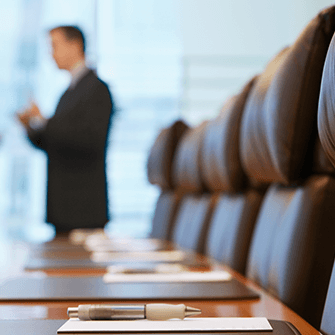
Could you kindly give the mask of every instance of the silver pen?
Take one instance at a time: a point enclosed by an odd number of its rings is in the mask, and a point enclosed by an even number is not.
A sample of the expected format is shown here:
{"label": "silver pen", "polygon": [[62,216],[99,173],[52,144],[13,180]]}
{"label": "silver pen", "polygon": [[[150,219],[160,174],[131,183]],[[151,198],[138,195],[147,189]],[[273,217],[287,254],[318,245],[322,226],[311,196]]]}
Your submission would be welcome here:
{"label": "silver pen", "polygon": [[138,304],[130,305],[110,305],[104,304],[94,305],[86,304],[75,307],[68,307],[67,313],[70,318],[78,318],[81,320],[132,320],[137,319],[160,320],[166,320],[174,318],[183,319],[187,317],[201,314],[201,310],[196,308],[189,307],[182,304],[175,305],[167,304],[150,304],[136,305]]}

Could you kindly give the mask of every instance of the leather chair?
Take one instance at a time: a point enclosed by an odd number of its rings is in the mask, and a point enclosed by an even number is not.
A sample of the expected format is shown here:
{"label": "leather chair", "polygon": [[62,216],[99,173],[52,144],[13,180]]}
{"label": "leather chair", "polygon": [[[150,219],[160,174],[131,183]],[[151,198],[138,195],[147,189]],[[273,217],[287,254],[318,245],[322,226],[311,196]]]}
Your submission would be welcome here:
{"label": "leather chair", "polygon": [[216,197],[207,190],[204,185],[201,172],[201,150],[204,132],[206,128],[207,122],[203,122],[200,126],[189,130],[179,143],[176,152],[173,164],[173,171],[172,175],[174,182],[182,191],[184,195],[177,213],[172,234],[172,241],[181,248],[193,250],[199,252],[203,252],[206,233],[213,209],[216,202]]}
{"label": "leather chair", "polygon": [[174,157],[176,148],[179,141],[189,128],[184,122],[179,120],[175,122],[170,126],[161,130],[152,147],[147,162],[147,173],[149,182],[160,187],[161,189],[161,193],[157,201],[152,223],[152,230],[150,236],[152,238],[157,238],[165,240],[170,240],[174,220],[182,194],[177,189],[173,182],[171,172],[173,159]]}
{"label": "leather chair", "polygon": [[323,313],[321,325],[321,333],[327,335],[335,335],[335,317],[334,319],[335,311],[335,265],[334,265],[330,282],[328,290],[327,295],[325,306]]}
{"label": "leather chair", "polygon": [[324,149],[327,155],[333,166],[335,166],[335,92],[334,94],[335,80],[335,35],[334,33],[327,55],[323,72],[320,94],[318,110],[318,129],[321,142]]}
{"label": "leather chair", "polygon": [[[334,138],[335,140],[335,94],[334,90],[335,78],[335,34],[334,34],[328,50],[323,72],[318,109],[318,130],[321,143],[327,157],[331,163],[327,165],[327,159],[320,154],[319,161],[323,163],[324,169],[328,169],[329,173],[334,173],[335,159]],[[324,308],[321,326],[321,332],[328,335],[335,335],[335,321],[334,317],[335,313],[335,267],[334,265],[332,275],[328,290],[326,303]],[[335,205],[335,200],[333,202]]]}
{"label": "leather chair", "polygon": [[[148,161],[148,176],[151,183],[156,184],[164,189],[159,198],[156,206],[151,237],[162,238],[171,240],[181,248],[194,250],[201,253],[206,251],[207,255],[225,263],[240,272],[244,273],[248,249],[253,227],[262,197],[262,192],[255,189],[246,189],[248,183],[241,166],[239,151],[239,132],[242,114],[247,97],[257,78],[253,78],[238,94],[225,104],[219,116],[210,123],[206,122],[195,128],[190,129],[183,126],[181,134],[173,147],[173,155],[166,149],[174,136],[175,130],[171,127],[163,130],[154,143]],[[211,234],[207,238],[208,228]],[[164,171],[163,166],[169,166]],[[215,208],[218,201],[219,206]]]}
{"label": "leather chair", "polygon": [[247,179],[242,167],[239,154],[239,139],[241,119],[247,97],[258,77],[255,77],[245,85],[241,92],[226,102],[217,118],[207,124],[202,147],[201,171],[206,186],[218,199],[212,215],[206,240],[205,249],[206,255],[229,266],[240,273],[244,274],[249,245],[258,211],[262,200],[263,192],[248,187]]}
{"label": "leather chair", "polygon": [[157,202],[153,219],[152,231],[149,237],[171,240],[182,248],[202,252],[207,228],[215,201],[215,197],[205,191],[200,171],[200,158],[202,137],[206,124],[204,123],[198,127],[191,129],[180,121],[170,127],[163,129],[157,138],[151,150],[147,164],[148,178],[151,183],[160,186],[162,190]]}
{"label": "leather chair", "polygon": [[[240,145],[242,164],[252,185],[271,185],[266,193],[252,239],[247,266],[247,276],[269,291],[303,317],[315,327],[319,327],[324,302],[335,252],[335,246],[333,242],[335,213],[335,178],[314,159],[320,156],[316,142],[316,120],[321,78],[325,58],[335,27],[335,6],[325,10],[312,20],[292,46],[287,49],[266,76],[262,75],[250,94],[242,119],[242,127]],[[313,172],[313,167],[318,166]]]}
{"label": "leather chair", "polygon": [[[239,145],[241,162],[249,184],[247,190],[265,188],[270,184],[256,222],[247,264],[247,275],[305,318],[315,327],[319,326],[333,259],[335,246],[331,240],[334,231],[335,207],[333,203],[335,188],[334,178],[329,171],[321,166],[313,170],[320,163],[314,158],[321,156],[315,148],[316,138],[316,120],[318,100],[322,71],[326,54],[335,26],[335,10],[332,6],[314,18],[292,46],[283,50],[273,59],[252,88],[243,111]],[[210,244],[223,245],[222,241],[216,242],[215,238],[220,235],[210,231],[214,229],[225,237],[223,220],[215,218],[220,208],[227,218],[241,216],[241,207],[235,212],[229,201],[220,199],[228,204],[219,206],[220,195],[230,197],[229,188],[222,190],[222,176],[229,176],[227,161],[222,164],[216,153],[220,151],[222,137],[213,135],[220,127],[214,128],[222,121],[219,117],[215,122],[202,125],[187,132],[179,143],[174,160],[172,172],[175,183],[188,193],[181,201],[171,239],[182,247],[202,251],[219,258],[221,252]],[[234,232],[225,244],[234,240]],[[239,176],[238,169],[231,176]],[[230,176],[228,181],[240,179]],[[223,145],[234,140],[234,136]],[[228,104],[234,104],[235,97]]]}
{"label": "leather chair", "polygon": [[219,198],[212,217],[206,242],[206,254],[240,272],[244,275],[246,266],[250,243],[254,227],[266,186],[251,185],[243,169],[240,156],[241,121],[248,102],[252,104],[254,109],[261,108],[267,90],[274,74],[288,49],[284,49],[275,57],[271,60],[263,73],[246,84],[238,95],[227,101],[218,117],[209,123],[204,141],[202,159],[203,165],[202,169],[206,186],[211,190],[217,193]]}
{"label": "leather chair", "polygon": [[[258,82],[257,78],[253,78],[238,94],[230,99],[224,106],[219,116],[210,122],[206,122],[198,127],[188,130],[178,145],[174,160],[172,177],[175,178],[174,184],[181,188],[185,194],[177,213],[174,225],[172,239],[179,247],[205,253],[219,261],[223,262],[238,271],[244,274],[249,246],[256,218],[261,202],[263,194],[262,190],[248,187],[248,181],[242,168],[239,153],[239,145],[241,117],[250,91],[254,84]],[[278,59],[285,53],[281,52],[268,66],[271,70],[266,70],[263,78],[269,78],[269,74],[279,63]],[[264,88],[264,80],[259,82]]]}
{"label": "leather chair", "polygon": [[[173,230],[172,241],[182,248],[203,252],[206,242],[208,247],[206,253],[219,261],[223,261],[233,268],[242,272],[244,271],[249,243],[257,212],[263,195],[256,190],[246,190],[246,179],[241,167],[239,156],[239,130],[241,117],[245,102],[250,90],[256,79],[254,77],[240,92],[225,104],[219,116],[210,122],[206,122],[193,129],[189,129],[178,144],[173,164],[172,175],[174,182],[184,195],[176,216]],[[207,239],[207,233],[210,226],[210,235]]]}

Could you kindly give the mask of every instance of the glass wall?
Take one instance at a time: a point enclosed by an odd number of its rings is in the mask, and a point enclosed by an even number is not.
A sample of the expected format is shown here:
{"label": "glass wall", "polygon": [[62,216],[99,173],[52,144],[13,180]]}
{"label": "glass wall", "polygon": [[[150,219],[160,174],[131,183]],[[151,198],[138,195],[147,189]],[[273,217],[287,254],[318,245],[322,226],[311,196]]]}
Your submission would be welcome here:
{"label": "glass wall", "polygon": [[146,162],[149,150],[160,129],[181,116],[192,125],[218,114],[223,103],[229,95],[236,93],[246,80],[263,69],[267,61],[280,49],[293,41],[312,17],[325,6],[332,3],[327,0],[316,2],[309,0],[286,0],[273,4],[265,0],[250,1],[194,0],[0,0],[0,45],[2,51],[0,55],[0,99],[1,103],[0,122],[0,229],[17,238],[40,240],[52,237],[54,229],[44,222],[46,195],[46,155],[32,147],[14,114],[33,100],[37,102],[43,114],[47,117],[52,116],[60,96],[67,87],[70,79],[68,74],[58,70],[52,60],[48,40],[48,29],[61,24],[75,24],[80,26],[86,34],[88,44],[87,57],[89,66],[96,69],[99,76],[108,83],[115,101],[117,111],[113,121],[107,162],[111,211],[113,219],[108,225],[108,230],[117,234],[129,234],[135,236],[146,236],[150,231],[151,219],[159,190],[146,181]]}
{"label": "glass wall", "polygon": [[98,73],[110,86],[117,104],[117,113],[113,124],[108,163],[109,170],[111,197],[111,209],[114,218],[111,227],[114,232],[122,232],[126,226],[133,235],[142,236],[149,232],[152,213],[158,193],[156,188],[148,184],[146,174],[146,162],[149,150],[156,136],[159,129],[178,117],[181,76],[181,51],[179,38],[177,1],[134,0],[97,1],[97,57]]}

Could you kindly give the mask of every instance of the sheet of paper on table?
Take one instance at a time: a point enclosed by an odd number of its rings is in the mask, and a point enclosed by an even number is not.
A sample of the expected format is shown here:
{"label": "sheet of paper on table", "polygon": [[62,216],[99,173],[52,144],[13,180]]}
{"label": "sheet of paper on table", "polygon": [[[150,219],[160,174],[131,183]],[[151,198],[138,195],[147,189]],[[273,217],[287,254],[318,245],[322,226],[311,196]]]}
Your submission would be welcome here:
{"label": "sheet of paper on table", "polygon": [[90,251],[96,252],[103,251],[110,252],[143,251],[152,251],[157,250],[162,247],[163,244],[161,240],[155,239],[132,239],[128,238],[128,239],[123,238],[106,240],[92,239],[92,238],[86,240],[85,244],[85,248]]}
{"label": "sheet of paper on table", "polygon": [[126,282],[213,282],[226,281],[231,280],[231,276],[228,272],[224,271],[214,271],[202,272],[184,271],[186,272],[172,273],[162,273],[132,274],[112,273],[108,273],[103,276],[103,280],[105,283]]}
{"label": "sheet of paper on table", "polygon": [[183,251],[155,251],[151,252],[150,251],[146,252],[94,252],[91,256],[91,260],[95,262],[122,261],[120,262],[168,262],[181,261],[185,259],[188,254]]}
{"label": "sheet of paper on table", "polygon": [[266,318],[259,317],[241,318],[236,317],[234,318],[190,318],[182,320],[155,321],[143,320],[121,321],[81,321],[77,319],[70,319],[62,326],[57,331],[58,334],[67,333],[73,334],[78,333],[92,333],[141,332],[199,332],[222,331],[272,331],[273,329]]}
{"label": "sheet of paper on table", "polygon": [[137,264],[137,263],[129,265],[120,263],[122,264],[115,264],[107,267],[107,272],[110,273],[136,274],[143,273],[178,273],[186,271],[189,271],[189,268],[187,266],[177,263],[161,263],[149,264],[141,263]]}

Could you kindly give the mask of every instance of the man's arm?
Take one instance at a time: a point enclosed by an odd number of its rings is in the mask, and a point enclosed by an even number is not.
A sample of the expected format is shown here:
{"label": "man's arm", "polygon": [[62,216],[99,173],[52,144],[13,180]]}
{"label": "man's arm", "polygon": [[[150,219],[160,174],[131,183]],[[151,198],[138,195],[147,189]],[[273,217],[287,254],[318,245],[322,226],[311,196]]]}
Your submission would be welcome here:
{"label": "man's arm", "polygon": [[104,84],[99,84],[85,96],[76,107],[76,111],[66,111],[49,119],[43,131],[32,131],[33,139],[37,142],[39,147],[57,151],[62,154],[86,157],[97,154],[102,153],[104,149],[112,110],[112,103],[110,94],[108,89]]}
{"label": "man's arm", "polygon": [[17,114],[19,120],[26,130],[27,134],[33,145],[43,150],[45,150],[42,145],[43,141],[40,139],[43,135],[43,131],[48,121],[49,120],[42,116],[38,107],[35,103],[32,103],[29,108],[28,108],[23,112]]}

